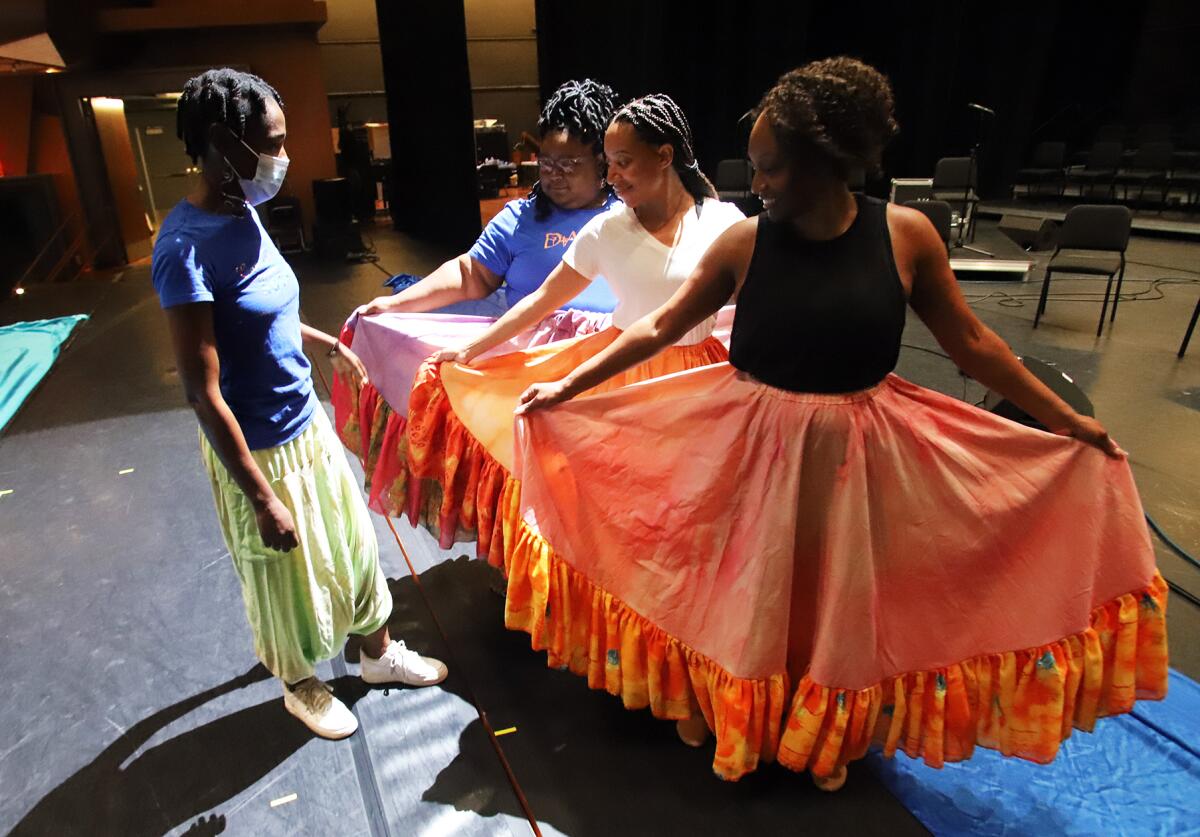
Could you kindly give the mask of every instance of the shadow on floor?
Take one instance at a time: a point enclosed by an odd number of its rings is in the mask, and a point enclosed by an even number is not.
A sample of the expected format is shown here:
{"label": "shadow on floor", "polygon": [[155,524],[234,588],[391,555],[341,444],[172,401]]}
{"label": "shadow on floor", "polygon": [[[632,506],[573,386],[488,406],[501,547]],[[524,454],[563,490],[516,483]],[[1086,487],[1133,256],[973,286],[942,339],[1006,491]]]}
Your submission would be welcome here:
{"label": "shadow on floor", "polygon": [[[854,821],[856,833],[897,835],[927,833],[862,764],[852,766],[847,788],[835,795],[818,792],[807,777],[769,764],[736,783],[722,782],[712,772],[713,744],[694,750],[679,743],[672,723],[655,719],[648,710],[628,711],[615,696],[590,690],[583,678],[547,668],[544,653],[531,651],[527,635],[503,629],[502,598],[489,588],[492,570],[481,562],[464,557],[431,567],[420,576],[457,655],[443,688],[471,702],[463,670],[495,729],[517,727],[499,740],[538,820],[575,837],[612,834],[741,833],[792,833],[799,827],[836,829]],[[489,816],[503,813],[519,818],[524,815],[499,769],[483,772],[478,765],[491,765],[496,758],[480,721],[474,720],[460,734],[458,756],[442,770],[422,799]],[[440,648],[443,644],[431,632],[425,606],[410,577],[391,582],[395,606],[391,625],[394,636],[403,636],[413,647]]]}
{"label": "shadow on floor", "polygon": [[[244,674],[163,709],[135,724],[89,763],[41,799],[17,825],[12,835],[87,834],[159,835],[232,798],[257,782],[314,737],[307,729],[284,711],[280,699],[273,699],[224,716],[151,747],[126,763],[154,734],[209,701],[272,676],[258,664]],[[357,677],[346,677],[333,681],[336,693],[350,707],[368,691]],[[219,814],[197,820],[186,833],[192,837],[222,833],[225,827],[225,817]]]}

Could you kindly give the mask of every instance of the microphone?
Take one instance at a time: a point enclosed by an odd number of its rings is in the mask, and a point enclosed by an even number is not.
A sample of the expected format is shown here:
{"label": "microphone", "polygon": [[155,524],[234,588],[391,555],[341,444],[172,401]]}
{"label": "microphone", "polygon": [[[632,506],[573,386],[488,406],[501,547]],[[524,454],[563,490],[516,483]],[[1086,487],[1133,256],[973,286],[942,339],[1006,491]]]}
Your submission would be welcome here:
{"label": "microphone", "polygon": [[995,116],[995,111],[992,109],[976,103],[971,102],[967,103],[967,107],[987,114],[991,116]]}

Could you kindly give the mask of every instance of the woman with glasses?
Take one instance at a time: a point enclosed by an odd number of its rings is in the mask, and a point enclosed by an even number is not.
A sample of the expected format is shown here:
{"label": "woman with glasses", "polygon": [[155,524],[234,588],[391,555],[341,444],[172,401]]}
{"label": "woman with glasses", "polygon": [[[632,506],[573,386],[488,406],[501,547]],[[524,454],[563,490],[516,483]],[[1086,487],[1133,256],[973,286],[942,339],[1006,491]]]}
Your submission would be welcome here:
{"label": "woman with glasses", "polygon": [[[510,308],[541,287],[586,222],[619,202],[605,179],[603,136],[617,102],[615,92],[605,84],[588,79],[564,83],[548,100],[539,117],[539,180],[528,197],[509,202],[489,224],[469,251],[449,260],[419,282],[395,295],[378,297],[355,311],[341,337],[364,360],[370,379],[357,389],[338,379],[334,384],[335,423],[343,442],[364,460],[372,510],[391,515],[398,513],[392,499],[403,454],[402,443],[409,395],[417,368],[424,359],[448,345],[458,345],[485,330],[493,321],[489,317],[426,313],[457,303],[483,299],[502,287],[504,304]],[[600,331],[609,325],[616,300],[602,278],[507,342],[507,349],[518,349]]]}
{"label": "woman with glasses", "polygon": [[[420,368],[410,397],[407,442],[408,477],[404,499],[411,520],[424,522],[437,533],[444,548],[465,537],[477,535],[477,553],[495,565],[502,538],[496,538],[499,505],[510,501],[517,487],[508,479],[513,467],[513,414],[519,396],[531,382],[563,376],[616,340],[623,330],[673,296],[714,240],[744,217],[734,205],[721,202],[695,159],[690,128],[681,108],[666,95],[654,94],[630,101],[615,114],[603,137],[608,180],[622,202],[585,225],[546,282],[473,340],[439,353]],[[602,332],[499,356],[494,351],[585,290],[602,274],[619,298],[612,325]],[[718,319],[715,314],[679,336],[663,353],[604,382],[604,390],[723,361],[729,353],[713,333]]]}
{"label": "woman with glasses", "polygon": [[[427,277],[396,295],[377,297],[358,311],[365,316],[387,313],[422,313],[456,303],[485,298],[502,286],[509,309],[543,284],[585,222],[614,204],[613,192],[605,181],[602,140],[616,103],[616,93],[608,86],[589,79],[564,83],[552,96],[539,116],[539,180],[528,197],[509,202],[488,225],[470,251],[446,262]],[[593,284],[564,307],[583,312],[609,314],[617,301],[602,282]]]}

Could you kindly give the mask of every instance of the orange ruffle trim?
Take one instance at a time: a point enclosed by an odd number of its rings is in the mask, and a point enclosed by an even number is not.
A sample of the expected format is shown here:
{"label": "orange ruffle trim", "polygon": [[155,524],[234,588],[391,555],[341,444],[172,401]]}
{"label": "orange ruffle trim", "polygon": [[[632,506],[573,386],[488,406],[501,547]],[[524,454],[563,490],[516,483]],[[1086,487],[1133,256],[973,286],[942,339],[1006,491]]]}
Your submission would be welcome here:
{"label": "orange ruffle trim", "polygon": [[530,633],[532,648],[547,651],[549,665],[587,677],[588,685],[620,697],[627,709],[649,708],[657,718],[688,718],[690,693],[694,695],[716,737],[715,774],[734,781],[767,760],[825,777],[878,743],[889,758],[899,750],[934,767],[969,758],[977,745],[1042,764],[1051,761],[1074,726],[1090,732],[1098,718],[1130,711],[1136,699],[1159,699],[1165,696],[1168,672],[1165,616],[1167,585],[1158,574],[1147,588],[1129,593],[1095,608],[1087,630],[1036,648],[979,656],[943,668],[905,673],[858,691],[821,686],[806,675],[793,689],[785,672],[763,680],[738,678],[668,634],[573,569],[519,517],[519,484],[511,483],[501,500],[507,577],[506,626]]}
{"label": "orange ruffle trim", "polygon": [[456,416],[440,377],[440,365],[426,362],[420,369],[410,399],[410,420],[406,441],[409,463],[407,508],[412,524],[422,523],[438,537],[440,547],[448,550],[456,540],[477,539],[477,556],[498,567],[502,561],[501,542],[492,537],[499,524],[496,509],[505,487],[511,480],[509,473],[475,438]]}
{"label": "orange ruffle trim", "polygon": [[[405,454],[408,477],[403,488],[393,481],[390,491],[414,524],[422,523],[438,537],[441,548],[448,549],[458,540],[477,538],[477,556],[498,568],[503,560],[503,544],[499,534],[505,523],[497,512],[502,496],[514,483],[508,471],[479,443],[456,415],[441,379],[441,365],[427,361],[419,368],[410,398]],[[700,344],[668,349],[662,356],[620,374],[588,392],[599,392],[633,383],[658,374],[712,364],[727,359],[727,349],[711,337]]]}
{"label": "orange ruffle trim", "polygon": [[[456,540],[469,540],[479,534],[478,555],[486,558],[491,541],[490,516],[481,530],[476,509],[494,510],[507,471],[494,460],[455,417],[438,374],[438,365],[427,363],[422,366],[417,379],[433,378],[414,390],[414,401],[419,404],[424,426],[438,428],[439,434],[422,436],[424,456],[416,457],[428,466],[435,457],[438,477],[421,479],[410,468],[407,417],[396,413],[369,381],[355,389],[339,376],[334,376],[331,398],[334,409],[334,425],[341,442],[362,464],[369,509],[389,517],[407,515],[412,525],[424,524],[438,536],[443,548],[450,548]],[[478,479],[468,479],[471,472],[487,471],[489,478],[481,489]],[[346,326],[339,338],[349,346],[354,332]],[[499,566],[499,551],[494,560]]]}
{"label": "orange ruffle trim", "polygon": [[399,516],[404,510],[409,478],[406,459],[406,418],[396,414],[372,384],[366,383],[356,390],[348,385],[340,376],[335,376],[331,396],[334,408],[334,425],[341,441],[359,460],[364,470],[364,488],[367,492],[369,509],[386,516]]}

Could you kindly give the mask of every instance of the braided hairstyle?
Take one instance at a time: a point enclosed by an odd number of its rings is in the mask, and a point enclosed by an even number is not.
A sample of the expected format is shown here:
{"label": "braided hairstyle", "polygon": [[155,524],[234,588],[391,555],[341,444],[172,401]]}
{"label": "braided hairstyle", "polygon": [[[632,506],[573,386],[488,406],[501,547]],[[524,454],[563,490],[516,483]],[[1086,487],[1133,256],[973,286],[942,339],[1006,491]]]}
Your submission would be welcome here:
{"label": "braided hairstyle", "polygon": [[[581,81],[570,80],[558,87],[543,107],[538,122],[539,138],[545,138],[548,133],[564,130],[584,144],[589,145],[600,158],[600,174],[606,193],[611,194],[611,188],[605,180],[606,168],[603,162],[603,136],[617,104],[617,94],[607,85],[588,78]],[[529,197],[535,203],[535,219],[543,222],[550,214],[554,205],[543,193],[539,182],[534,185]]]}
{"label": "braided hairstyle", "polygon": [[217,123],[224,124],[239,138],[244,136],[247,119],[265,114],[267,97],[273,98],[282,110],[285,104],[278,92],[264,80],[254,75],[225,68],[209,70],[190,79],[185,85],[177,106],[177,136],[184,142],[186,152],[195,164],[207,151],[210,125]]}
{"label": "braided hairstyle", "polygon": [[631,125],[642,141],[652,145],[670,144],[674,148],[673,166],[685,189],[695,201],[698,215],[706,197],[718,197],[715,187],[702,172],[695,157],[691,130],[684,113],[667,94],[650,94],[630,101],[613,116],[613,122],[624,122]]}
{"label": "braided hairstyle", "polygon": [[894,101],[889,79],[875,68],[853,58],[842,56],[812,62],[783,75],[765,95],[754,112],[755,117],[763,113],[785,150],[814,146],[827,155],[839,177],[845,179],[853,168],[860,167],[869,172],[878,172],[883,148],[900,130],[894,116]]}

